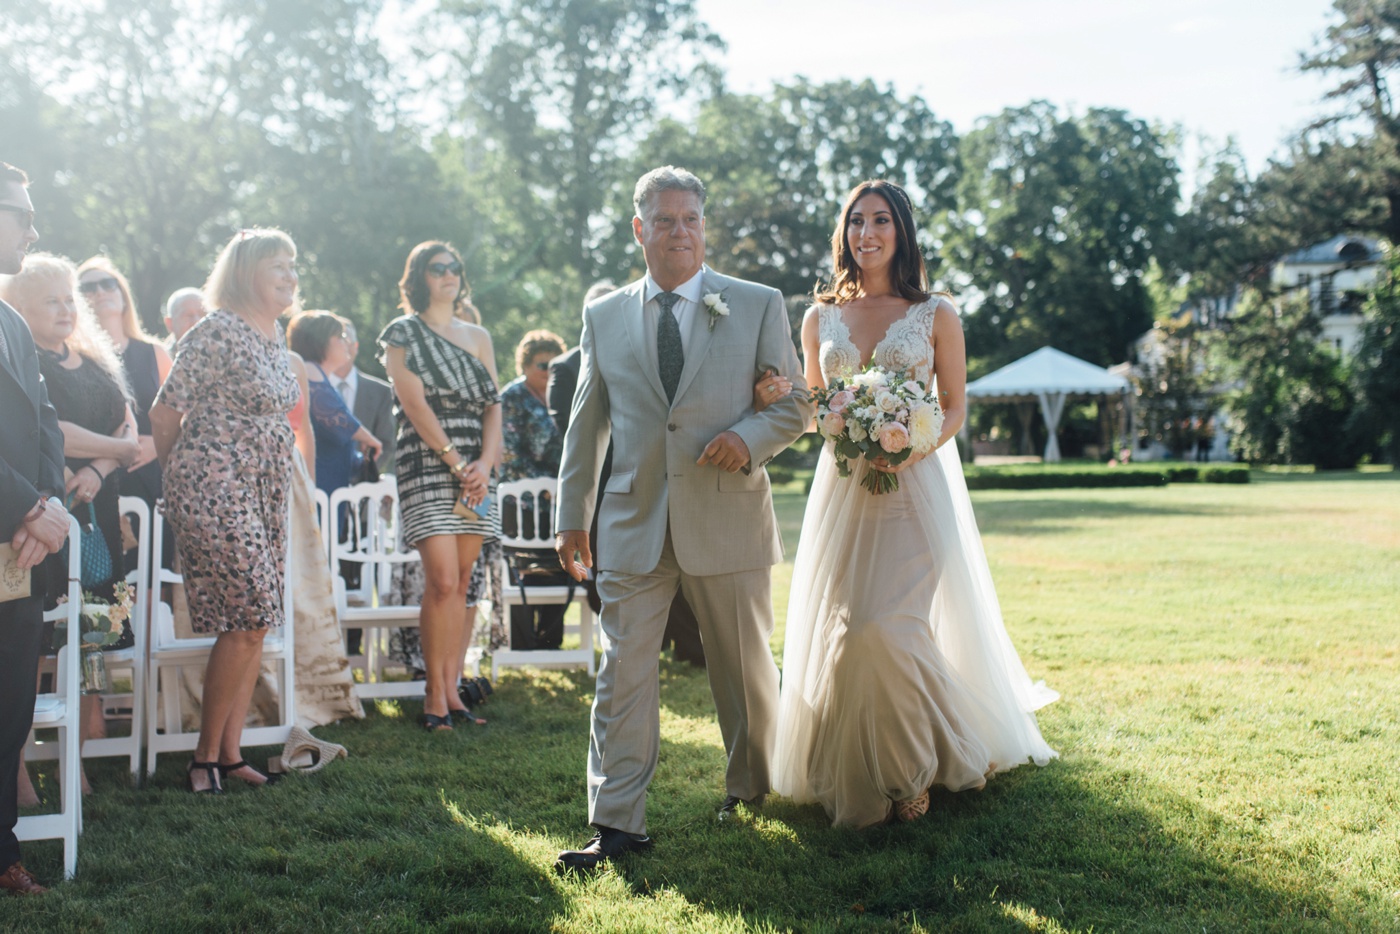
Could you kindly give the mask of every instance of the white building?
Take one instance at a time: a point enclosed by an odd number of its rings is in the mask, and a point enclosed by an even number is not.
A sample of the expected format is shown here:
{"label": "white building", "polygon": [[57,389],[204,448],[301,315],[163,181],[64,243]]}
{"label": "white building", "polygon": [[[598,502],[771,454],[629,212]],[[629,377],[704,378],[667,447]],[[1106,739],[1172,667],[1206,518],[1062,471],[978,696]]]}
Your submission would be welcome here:
{"label": "white building", "polygon": [[1363,302],[1377,280],[1384,257],[1376,240],[1364,237],[1342,235],[1286,255],[1274,267],[1269,281],[1278,290],[1306,289],[1313,308],[1321,316],[1322,340],[1346,356],[1353,355],[1360,340]]}

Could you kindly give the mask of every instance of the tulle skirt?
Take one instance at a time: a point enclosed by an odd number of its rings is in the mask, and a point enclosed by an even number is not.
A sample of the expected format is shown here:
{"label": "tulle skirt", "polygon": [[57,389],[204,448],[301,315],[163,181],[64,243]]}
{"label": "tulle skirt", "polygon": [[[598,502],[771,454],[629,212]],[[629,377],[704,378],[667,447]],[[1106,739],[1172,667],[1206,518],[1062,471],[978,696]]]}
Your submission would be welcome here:
{"label": "tulle skirt", "polygon": [[828,446],[821,455],[805,515],[789,601],[774,772],[775,790],[800,802],[821,802],[833,824],[862,827],[888,819],[893,801],[911,799],[934,784],[956,791],[982,787],[987,775],[1030,762],[1043,766],[1057,755],[1042,738],[1033,712],[1059,697],[1042,682],[1032,683],[1006,632],[953,443],[900,474],[900,490],[880,496],[869,493],[858,483],[867,465],[853,461],[851,478],[839,478]]}

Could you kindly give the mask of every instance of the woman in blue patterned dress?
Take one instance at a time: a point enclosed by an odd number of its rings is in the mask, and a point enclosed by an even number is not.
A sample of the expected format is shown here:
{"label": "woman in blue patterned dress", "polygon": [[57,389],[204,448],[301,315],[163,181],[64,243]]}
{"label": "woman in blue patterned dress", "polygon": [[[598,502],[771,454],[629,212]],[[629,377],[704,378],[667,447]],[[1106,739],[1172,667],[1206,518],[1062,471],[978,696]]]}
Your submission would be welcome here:
{"label": "woman in blue patterned dress", "polygon": [[[402,316],[389,323],[379,337],[387,373],[395,390],[398,451],[396,471],[406,544],[419,550],[426,580],[419,621],[426,677],[423,725],[432,730],[452,729],[452,719],[472,718],[456,691],[465,651],[471,637],[467,598],[472,572],[484,541],[496,539],[493,468],[500,460],[502,443],[501,415],[491,339],[486,330],[457,316],[467,293],[461,260],[447,243],[432,241],[419,244],[409,255],[400,285]],[[481,515],[461,516],[453,510],[459,498],[474,509],[490,504]]]}

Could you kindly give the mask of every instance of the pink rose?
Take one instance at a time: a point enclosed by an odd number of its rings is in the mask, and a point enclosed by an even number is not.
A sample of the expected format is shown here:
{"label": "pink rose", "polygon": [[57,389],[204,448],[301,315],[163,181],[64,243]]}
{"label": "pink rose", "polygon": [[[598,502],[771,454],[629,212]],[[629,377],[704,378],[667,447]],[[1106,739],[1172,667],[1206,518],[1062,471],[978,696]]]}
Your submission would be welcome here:
{"label": "pink rose", "polygon": [[833,411],[823,416],[822,423],[823,431],[826,435],[834,437],[841,434],[845,428],[845,421],[843,416],[837,412]]}
{"label": "pink rose", "polygon": [[848,390],[842,390],[833,395],[828,403],[828,407],[832,413],[842,413],[855,399],[855,394]]}
{"label": "pink rose", "polygon": [[892,454],[899,453],[908,447],[910,439],[908,430],[902,425],[896,422],[888,422],[879,429],[877,439],[880,446],[885,452]]}

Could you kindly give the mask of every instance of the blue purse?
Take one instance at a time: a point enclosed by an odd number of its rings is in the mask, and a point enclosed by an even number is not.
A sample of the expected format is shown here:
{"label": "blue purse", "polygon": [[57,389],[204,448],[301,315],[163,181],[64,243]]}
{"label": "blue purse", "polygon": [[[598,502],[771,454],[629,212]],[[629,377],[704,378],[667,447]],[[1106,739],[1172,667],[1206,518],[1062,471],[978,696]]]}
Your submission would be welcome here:
{"label": "blue purse", "polygon": [[115,575],[115,565],[105,537],[97,524],[93,505],[90,501],[87,505],[87,521],[80,524],[80,583],[84,589],[102,585],[112,580]]}

